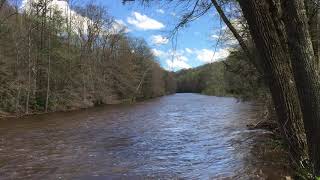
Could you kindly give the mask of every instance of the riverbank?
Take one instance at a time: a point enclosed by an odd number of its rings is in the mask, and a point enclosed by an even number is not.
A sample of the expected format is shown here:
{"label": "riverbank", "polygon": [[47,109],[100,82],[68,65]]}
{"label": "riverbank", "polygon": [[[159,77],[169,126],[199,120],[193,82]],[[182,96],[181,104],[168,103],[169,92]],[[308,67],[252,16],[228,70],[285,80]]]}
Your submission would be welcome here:
{"label": "riverbank", "polygon": [[[269,140],[266,142],[261,141],[262,145],[260,148],[262,153],[264,149],[270,149],[269,153],[282,154],[282,156],[278,157],[281,162],[287,166],[290,170],[290,176],[286,176],[286,180],[289,179],[289,180],[293,179],[306,180],[312,179],[311,168],[306,164],[304,164],[304,168],[298,167],[292,162],[290,162],[291,157],[290,156],[288,146],[283,138],[283,135],[281,134],[279,126],[277,122],[277,117],[273,105],[268,101],[261,103],[257,103],[262,108],[259,108],[259,114],[256,121],[247,124],[248,129],[253,130],[259,130],[259,129],[268,131],[270,134]],[[306,163],[308,162],[303,162]]]}
{"label": "riverbank", "polygon": [[165,94],[167,95],[160,96],[144,99],[132,99],[114,100],[109,103],[102,103],[96,104],[92,102],[93,103],[87,103],[70,106],[64,108],[60,108],[54,111],[42,112],[44,111],[35,111],[27,113],[15,113],[5,112],[0,110],[0,120],[2,119],[15,118],[19,118],[31,116],[36,115],[40,115],[54,113],[65,112],[69,112],[83,110],[96,107],[107,106],[117,105],[126,104],[133,104],[139,102],[147,101],[153,99],[159,98],[164,96],[173,95],[171,94]]}

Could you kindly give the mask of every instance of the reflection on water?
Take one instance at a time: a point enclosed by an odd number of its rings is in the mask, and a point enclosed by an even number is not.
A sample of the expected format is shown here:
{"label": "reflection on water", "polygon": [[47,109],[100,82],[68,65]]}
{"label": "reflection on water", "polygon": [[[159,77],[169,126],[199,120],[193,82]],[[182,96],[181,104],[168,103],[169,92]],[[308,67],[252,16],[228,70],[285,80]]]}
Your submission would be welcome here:
{"label": "reflection on water", "polygon": [[264,146],[270,141],[270,133],[260,130],[246,130],[246,124],[257,118],[257,107],[247,103],[240,103],[231,98],[212,97],[194,94],[178,94],[132,105],[116,105],[64,113],[55,113],[14,120],[4,120],[0,122],[0,179],[140,179],[250,179],[278,179],[282,176],[288,175],[289,171],[283,159],[284,155]]}

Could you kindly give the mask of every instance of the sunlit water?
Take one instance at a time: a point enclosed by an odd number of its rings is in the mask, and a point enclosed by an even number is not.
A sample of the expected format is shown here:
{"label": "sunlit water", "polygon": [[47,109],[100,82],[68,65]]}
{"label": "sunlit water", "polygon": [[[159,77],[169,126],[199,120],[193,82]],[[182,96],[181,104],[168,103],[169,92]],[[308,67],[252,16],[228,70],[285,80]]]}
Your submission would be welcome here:
{"label": "sunlit water", "polygon": [[0,120],[0,179],[91,179],[95,180],[110,179],[279,179],[289,174],[289,169],[284,161],[285,155],[270,149],[276,147],[264,145],[270,141],[270,133],[262,130],[247,130],[246,125],[251,122],[257,121],[257,107],[249,103],[240,103],[232,98],[213,97],[194,94],[178,94],[131,105],[116,105],[63,113],[55,113],[19,119]]}

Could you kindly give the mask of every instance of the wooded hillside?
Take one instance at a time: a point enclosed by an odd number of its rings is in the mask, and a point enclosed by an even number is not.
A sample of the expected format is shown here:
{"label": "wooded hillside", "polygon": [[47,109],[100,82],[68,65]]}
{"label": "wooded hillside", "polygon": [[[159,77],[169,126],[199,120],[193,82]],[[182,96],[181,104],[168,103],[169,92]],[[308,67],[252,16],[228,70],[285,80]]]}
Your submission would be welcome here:
{"label": "wooded hillside", "polygon": [[172,73],[162,69],[146,43],[143,39],[137,39],[126,34],[124,29],[115,29],[116,23],[103,7],[91,4],[81,7],[76,7],[75,11],[83,17],[82,19],[64,14],[50,5],[50,0],[43,0],[31,4],[23,11],[19,10],[8,1],[2,0],[0,6],[0,114],[12,113],[25,114],[36,112],[58,111],[92,106],[96,104],[105,104],[120,103],[124,101],[132,101],[160,96],[175,92],[175,81]]}

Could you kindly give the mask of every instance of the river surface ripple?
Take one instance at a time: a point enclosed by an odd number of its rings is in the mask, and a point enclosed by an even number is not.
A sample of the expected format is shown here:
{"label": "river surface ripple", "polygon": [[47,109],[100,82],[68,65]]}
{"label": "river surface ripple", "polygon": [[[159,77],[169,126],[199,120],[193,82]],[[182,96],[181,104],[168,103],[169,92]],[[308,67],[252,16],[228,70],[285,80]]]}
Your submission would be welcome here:
{"label": "river surface ripple", "polygon": [[273,151],[274,146],[265,146],[272,140],[269,132],[262,130],[247,130],[246,125],[251,122],[258,121],[258,106],[248,103],[242,103],[232,98],[214,97],[195,94],[177,94],[131,105],[115,105],[76,111],[26,117],[21,119],[0,120],[0,180],[23,179],[81,179],[85,180],[120,179],[280,179],[290,172],[283,153]]}

